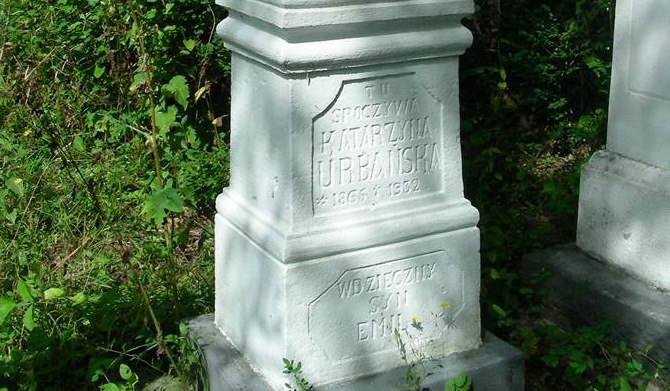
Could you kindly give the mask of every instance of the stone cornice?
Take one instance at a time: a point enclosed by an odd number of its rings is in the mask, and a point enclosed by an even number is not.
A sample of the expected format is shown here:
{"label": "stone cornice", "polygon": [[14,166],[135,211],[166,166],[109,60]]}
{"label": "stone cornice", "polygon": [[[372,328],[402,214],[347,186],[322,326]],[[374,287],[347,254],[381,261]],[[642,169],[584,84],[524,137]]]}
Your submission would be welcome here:
{"label": "stone cornice", "polygon": [[471,33],[459,23],[463,17],[473,12],[472,1],[423,0],[352,3],[352,0],[330,1],[326,7],[323,1],[308,0],[298,1],[218,0],[219,4],[228,8],[230,16],[218,26],[217,31],[231,50],[284,72],[299,73],[338,68],[344,68],[402,61],[460,55],[472,42]]}
{"label": "stone cornice", "polygon": [[383,1],[361,0],[303,0],[299,1],[279,0],[217,0],[217,4],[240,13],[251,16],[283,29],[292,29],[297,28],[385,21],[393,21],[441,16],[455,16],[461,18],[474,12],[473,2],[469,0],[399,0]]}

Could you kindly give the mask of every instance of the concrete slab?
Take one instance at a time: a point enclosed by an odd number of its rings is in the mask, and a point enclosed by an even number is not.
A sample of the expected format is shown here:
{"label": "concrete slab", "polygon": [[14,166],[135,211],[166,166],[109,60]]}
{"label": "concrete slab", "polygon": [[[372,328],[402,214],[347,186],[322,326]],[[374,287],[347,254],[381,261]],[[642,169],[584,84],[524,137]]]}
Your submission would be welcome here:
{"label": "concrete slab", "polygon": [[589,324],[593,324],[607,320],[613,323],[615,332],[632,346],[641,349],[648,345],[652,345],[651,356],[670,362],[670,294],[647,283],[610,264],[600,262],[581,251],[575,245],[571,244],[541,251],[527,255],[523,260],[522,265],[525,274],[530,278],[545,275],[540,281],[542,287],[547,288],[556,299],[556,303],[576,320]]}
{"label": "concrete slab", "polygon": [[[487,332],[483,338],[483,345],[479,349],[455,354],[439,359],[426,362],[426,370],[433,373],[422,386],[434,390],[442,390],[447,379],[464,372],[472,379],[477,391],[522,391],[524,387],[524,358],[522,353],[491,334]],[[214,391],[269,391],[274,390],[261,375],[257,373],[215,326],[212,314],[195,318],[188,321],[189,335],[195,342],[202,354],[202,358],[210,388],[201,385],[200,389]],[[381,373],[356,379],[352,381],[318,387],[315,391],[391,391],[400,389],[407,368],[401,367]],[[281,367],[282,363],[278,361],[277,366]],[[302,365],[308,366],[309,362]]]}

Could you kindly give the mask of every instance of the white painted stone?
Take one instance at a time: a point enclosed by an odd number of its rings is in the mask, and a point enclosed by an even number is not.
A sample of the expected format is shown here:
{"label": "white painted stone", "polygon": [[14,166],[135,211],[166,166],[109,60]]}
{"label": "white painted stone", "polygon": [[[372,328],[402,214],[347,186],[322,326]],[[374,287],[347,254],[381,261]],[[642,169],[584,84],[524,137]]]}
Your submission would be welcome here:
{"label": "white painted stone", "polygon": [[670,2],[663,0],[622,0],[617,2],[613,65],[612,76],[607,149],[648,164],[670,170]]}
{"label": "white painted stone", "polygon": [[619,266],[659,287],[670,289],[670,25],[670,3],[662,0],[622,0],[617,2],[613,67],[610,102],[607,149],[596,154],[582,170],[577,240],[579,247],[600,259]]}
{"label": "white painted stone", "polygon": [[478,213],[463,196],[458,95],[458,56],[471,42],[470,33],[460,25],[460,17],[473,11],[470,1],[400,0],[391,1],[223,0],[231,15],[217,28],[232,52],[231,184],[217,200],[216,233],[216,325],[275,389],[283,389],[282,357],[303,361],[305,377],[316,384],[332,383],[379,372],[403,365],[395,339],[395,329],[429,358],[475,349],[480,345]]}

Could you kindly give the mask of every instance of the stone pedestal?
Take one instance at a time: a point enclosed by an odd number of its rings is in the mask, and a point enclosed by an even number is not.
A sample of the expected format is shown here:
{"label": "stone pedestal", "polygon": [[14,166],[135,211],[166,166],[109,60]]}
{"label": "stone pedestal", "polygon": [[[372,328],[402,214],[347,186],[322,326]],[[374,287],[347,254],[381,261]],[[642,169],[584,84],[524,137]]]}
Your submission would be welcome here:
{"label": "stone pedestal", "polygon": [[622,0],[617,2],[612,82],[611,87],[607,149],[594,155],[582,172],[577,241],[579,247],[599,259],[613,264],[664,289],[670,289],[670,39],[670,3],[663,0]]}
{"label": "stone pedestal", "polygon": [[452,0],[220,0],[230,13],[217,29],[232,53],[231,184],[217,200],[215,325],[272,389],[284,389],[283,357],[303,362],[304,376],[315,385],[335,384],[403,366],[395,331],[429,360],[480,348],[481,342],[479,299],[480,279],[478,212],[463,196],[459,131],[458,57],[471,42],[471,33],[460,24],[460,19],[474,10],[471,1]]}

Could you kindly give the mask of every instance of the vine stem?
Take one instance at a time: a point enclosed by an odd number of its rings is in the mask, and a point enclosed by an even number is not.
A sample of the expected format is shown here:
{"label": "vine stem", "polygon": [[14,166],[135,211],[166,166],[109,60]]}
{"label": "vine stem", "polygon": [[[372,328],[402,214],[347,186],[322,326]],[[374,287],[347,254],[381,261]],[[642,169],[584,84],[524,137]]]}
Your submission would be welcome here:
{"label": "vine stem", "polygon": [[138,290],[147,308],[153,323],[156,332],[156,336],[157,342],[161,348],[166,354],[172,366],[175,370],[180,379],[185,379],[184,375],[179,368],[176,361],[172,355],[163,338],[163,334],[161,326],[159,321],[155,315],[153,308],[150,301],[138,276],[137,283]]}
{"label": "vine stem", "polygon": [[156,124],[156,114],[153,84],[153,70],[151,66],[145,46],[144,41],[142,24],[138,21],[135,10],[133,8],[132,17],[134,22],[137,26],[138,30],[138,40],[140,47],[140,53],[143,63],[142,68],[146,69],[147,78],[146,82],[149,89],[149,93],[151,124],[151,146],[155,169],[155,170],[159,185],[162,189],[163,185],[162,171],[160,164],[160,159],[158,151],[158,142]]}

